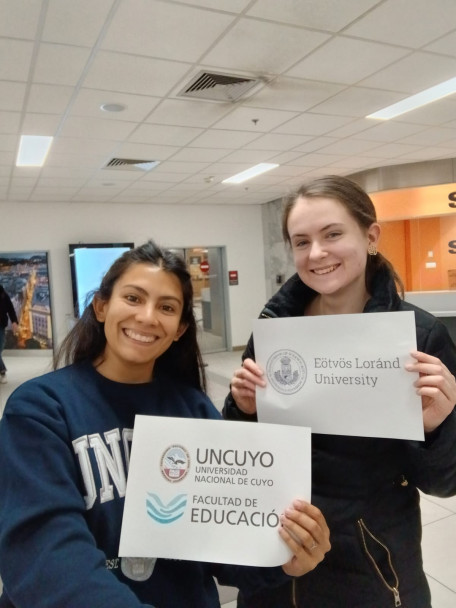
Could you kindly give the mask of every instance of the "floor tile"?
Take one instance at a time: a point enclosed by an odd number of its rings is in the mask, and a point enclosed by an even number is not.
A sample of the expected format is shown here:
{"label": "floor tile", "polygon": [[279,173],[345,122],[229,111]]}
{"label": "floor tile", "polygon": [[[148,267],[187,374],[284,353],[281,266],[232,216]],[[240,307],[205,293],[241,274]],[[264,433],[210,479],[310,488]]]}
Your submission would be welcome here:
{"label": "floor tile", "polygon": [[423,537],[422,544],[423,550],[424,570],[429,576],[449,589],[456,592],[456,515],[453,515],[423,526]]}
{"label": "floor tile", "polygon": [[428,576],[428,580],[431,591],[432,601],[432,608],[455,608],[456,604],[456,593],[446,587],[437,581],[432,578],[433,577]]}
{"label": "floor tile", "polygon": [[425,525],[452,515],[455,513],[444,506],[438,504],[429,498],[422,495],[420,503],[421,509],[422,520],[422,524]]}

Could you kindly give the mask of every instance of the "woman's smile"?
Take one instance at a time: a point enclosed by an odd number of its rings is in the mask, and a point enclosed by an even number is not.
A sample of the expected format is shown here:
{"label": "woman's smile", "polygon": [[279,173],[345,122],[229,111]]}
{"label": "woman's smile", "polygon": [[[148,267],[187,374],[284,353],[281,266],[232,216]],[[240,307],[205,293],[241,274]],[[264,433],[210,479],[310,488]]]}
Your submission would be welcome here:
{"label": "woman's smile", "polygon": [[136,331],[129,329],[124,329],[123,331],[126,336],[136,341],[142,342],[145,343],[150,343],[154,342],[157,338],[157,336],[148,334],[140,333]]}
{"label": "woman's smile", "polygon": [[332,272],[338,268],[339,268],[340,264],[333,264],[333,265],[320,268],[316,268],[311,270],[314,274],[320,275],[324,275]]}

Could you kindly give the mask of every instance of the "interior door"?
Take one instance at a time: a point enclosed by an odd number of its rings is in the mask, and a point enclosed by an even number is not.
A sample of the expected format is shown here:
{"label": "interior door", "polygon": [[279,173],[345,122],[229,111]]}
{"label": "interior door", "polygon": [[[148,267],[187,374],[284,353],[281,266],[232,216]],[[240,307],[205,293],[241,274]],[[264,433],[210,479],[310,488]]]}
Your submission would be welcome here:
{"label": "interior door", "polygon": [[194,305],[198,328],[198,337],[201,350],[203,354],[224,351],[228,350],[227,337],[227,320],[226,316],[228,291],[226,275],[225,248],[221,247],[191,247],[182,249],[172,249],[181,254],[185,259],[191,275],[194,293]]}

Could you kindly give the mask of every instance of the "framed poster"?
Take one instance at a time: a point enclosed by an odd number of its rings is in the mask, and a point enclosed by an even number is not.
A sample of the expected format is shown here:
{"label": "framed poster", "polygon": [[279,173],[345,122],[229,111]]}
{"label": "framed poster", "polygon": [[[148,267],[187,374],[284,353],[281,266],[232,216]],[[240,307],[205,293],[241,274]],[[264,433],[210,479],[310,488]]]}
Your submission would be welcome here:
{"label": "framed poster", "polygon": [[48,258],[48,253],[43,251],[20,251],[18,252],[0,252],[0,282],[12,301],[18,320],[19,329],[16,337],[12,334],[11,324],[6,328],[5,349],[53,349],[52,320]]}

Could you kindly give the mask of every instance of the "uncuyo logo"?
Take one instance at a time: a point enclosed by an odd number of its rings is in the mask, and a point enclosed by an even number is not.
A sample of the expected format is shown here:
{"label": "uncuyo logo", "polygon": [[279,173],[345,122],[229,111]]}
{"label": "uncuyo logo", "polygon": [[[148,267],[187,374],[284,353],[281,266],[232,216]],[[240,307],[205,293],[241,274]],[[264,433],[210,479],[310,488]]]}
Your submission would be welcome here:
{"label": "uncuyo logo", "polygon": [[180,445],[173,445],[167,448],[166,448],[161,457],[160,466],[161,471],[166,480],[172,483],[180,481],[187,475],[190,464],[190,458],[186,449]]}
{"label": "uncuyo logo", "polygon": [[288,349],[285,349],[274,352],[270,357],[267,363],[266,369],[267,377],[276,391],[283,394],[292,394],[298,392],[306,382],[307,375],[307,371],[305,363],[302,357],[294,351]]}
{"label": "uncuyo logo", "polygon": [[183,516],[187,503],[187,494],[177,494],[169,503],[165,504],[156,493],[148,493],[146,501],[147,513],[152,519],[161,524],[169,524],[174,522]]}

